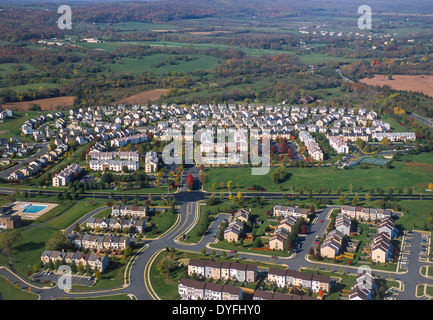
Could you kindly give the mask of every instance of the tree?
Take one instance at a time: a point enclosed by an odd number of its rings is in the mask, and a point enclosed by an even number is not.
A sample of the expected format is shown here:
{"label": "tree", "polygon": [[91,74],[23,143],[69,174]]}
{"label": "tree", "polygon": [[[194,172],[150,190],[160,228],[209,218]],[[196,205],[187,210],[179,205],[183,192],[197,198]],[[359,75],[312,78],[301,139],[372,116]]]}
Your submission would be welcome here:
{"label": "tree", "polygon": [[52,251],[60,251],[64,250],[66,251],[70,249],[71,247],[71,243],[67,237],[60,231],[58,231],[51,236],[46,245],[46,249]]}
{"label": "tree", "polygon": [[314,205],[311,205],[310,210],[310,214],[315,214],[315,209]]}
{"label": "tree", "polygon": [[17,230],[7,230],[0,233],[0,249],[3,251],[8,253],[10,249],[12,244],[20,240],[21,238],[21,234],[22,233]]}
{"label": "tree", "polygon": [[192,190],[194,187],[194,178],[192,174],[193,173],[189,173],[188,177],[187,178],[186,185],[188,190]]}

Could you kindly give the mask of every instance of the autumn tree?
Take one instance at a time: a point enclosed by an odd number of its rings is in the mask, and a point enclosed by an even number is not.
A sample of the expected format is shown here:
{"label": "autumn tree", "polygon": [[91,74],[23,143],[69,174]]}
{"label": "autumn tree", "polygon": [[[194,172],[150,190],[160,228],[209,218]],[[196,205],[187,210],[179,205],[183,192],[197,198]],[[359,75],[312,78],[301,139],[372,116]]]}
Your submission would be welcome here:
{"label": "autumn tree", "polygon": [[192,190],[194,186],[194,178],[192,174],[193,173],[189,173],[188,177],[187,178],[186,185],[188,190]]}

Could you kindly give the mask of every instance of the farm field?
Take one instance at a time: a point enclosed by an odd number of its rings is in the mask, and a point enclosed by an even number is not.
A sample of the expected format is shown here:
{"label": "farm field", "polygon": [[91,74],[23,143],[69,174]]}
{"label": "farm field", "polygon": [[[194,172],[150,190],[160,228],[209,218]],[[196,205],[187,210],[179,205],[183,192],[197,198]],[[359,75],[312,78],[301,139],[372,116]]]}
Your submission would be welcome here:
{"label": "farm field", "polygon": [[410,75],[392,75],[393,80],[389,80],[387,75],[376,75],[371,79],[366,78],[361,80],[361,82],[369,85],[376,86],[376,85],[381,86],[387,85],[393,89],[397,90],[410,91],[421,92],[433,98],[433,75],[418,75],[414,76]]}
{"label": "farm field", "polygon": [[158,99],[169,91],[168,89],[155,89],[151,90],[147,90],[130,96],[119,101],[119,103],[130,104],[145,104],[149,102],[150,101],[154,101],[158,100]]}
{"label": "farm field", "polygon": [[35,104],[39,105],[41,108],[41,110],[48,111],[55,111],[57,106],[63,107],[69,107],[73,105],[75,97],[71,96],[67,96],[63,97],[59,97],[42,99],[20,102],[16,102],[3,104],[3,106],[6,110],[8,108],[13,110],[26,111]]}

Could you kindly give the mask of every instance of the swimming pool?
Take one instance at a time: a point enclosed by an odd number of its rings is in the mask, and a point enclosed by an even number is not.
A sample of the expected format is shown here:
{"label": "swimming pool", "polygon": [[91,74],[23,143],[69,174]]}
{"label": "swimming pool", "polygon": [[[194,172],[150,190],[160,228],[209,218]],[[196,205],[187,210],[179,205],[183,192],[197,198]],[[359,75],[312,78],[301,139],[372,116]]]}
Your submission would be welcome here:
{"label": "swimming pool", "polygon": [[39,212],[44,209],[47,208],[47,205],[28,205],[23,211],[23,212],[28,213],[35,213]]}

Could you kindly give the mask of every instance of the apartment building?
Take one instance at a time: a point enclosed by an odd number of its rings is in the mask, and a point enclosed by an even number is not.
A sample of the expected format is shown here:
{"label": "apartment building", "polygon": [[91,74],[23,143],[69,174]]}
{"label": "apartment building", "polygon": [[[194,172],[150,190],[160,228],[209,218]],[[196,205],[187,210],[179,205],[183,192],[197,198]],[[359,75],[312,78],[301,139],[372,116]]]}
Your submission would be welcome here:
{"label": "apartment building", "polygon": [[81,172],[81,168],[78,164],[74,163],[75,164],[71,164],[64,169],[58,174],[54,177],[52,179],[52,185],[57,187],[60,186],[65,186],[77,175]]}

